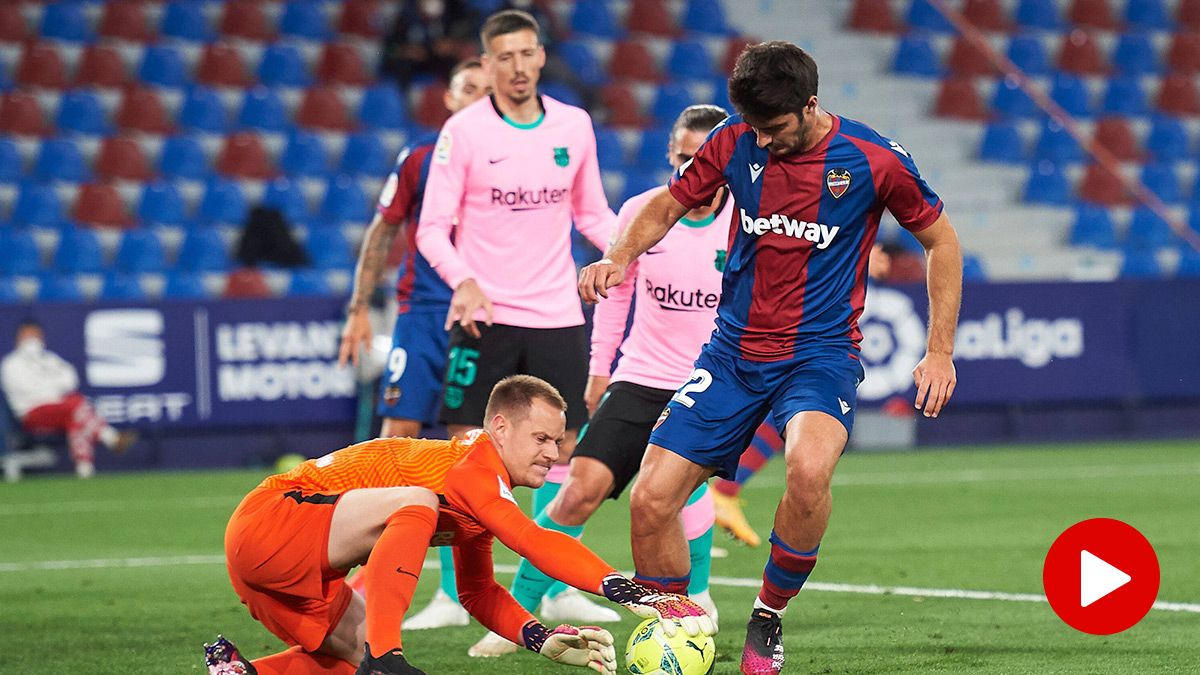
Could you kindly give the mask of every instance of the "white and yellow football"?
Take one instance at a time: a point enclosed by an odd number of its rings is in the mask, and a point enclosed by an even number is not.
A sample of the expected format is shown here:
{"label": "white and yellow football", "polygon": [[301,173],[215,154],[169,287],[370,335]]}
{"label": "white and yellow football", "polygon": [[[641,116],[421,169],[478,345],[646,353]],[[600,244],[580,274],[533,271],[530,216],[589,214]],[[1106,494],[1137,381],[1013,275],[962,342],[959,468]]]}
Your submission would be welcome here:
{"label": "white and yellow football", "polygon": [[628,672],[634,675],[704,675],[712,671],[715,659],[715,644],[712,637],[704,635],[689,637],[680,627],[673,637],[668,637],[662,629],[659,619],[646,619],[634,630],[628,641],[625,656]]}

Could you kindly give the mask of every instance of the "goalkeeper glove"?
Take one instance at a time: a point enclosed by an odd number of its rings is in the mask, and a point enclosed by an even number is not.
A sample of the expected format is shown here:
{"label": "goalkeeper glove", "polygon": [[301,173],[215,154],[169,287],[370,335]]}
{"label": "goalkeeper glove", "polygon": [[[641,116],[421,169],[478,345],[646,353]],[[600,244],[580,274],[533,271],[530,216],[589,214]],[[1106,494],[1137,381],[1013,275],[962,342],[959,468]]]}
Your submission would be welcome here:
{"label": "goalkeeper glove", "polygon": [[523,627],[523,640],[527,649],[537,652],[550,660],[568,665],[589,668],[603,675],[612,675],[616,673],[617,664],[613,636],[606,630],[596,627],[579,627],[563,624],[551,630],[537,621],[531,621]]}
{"label": "goalkeeper glove", "polygon": [[624,606],[634,613],[645,618],[660,618],[663,630],[669,637],[676,633],[676,625],[682,626],[686,634],[691,638],[700,634],[713,636],[717,631],[716,626],[705,610],[686,596],[668,593],[661,593],[629,579],[617,573],[613,573],[603,579],[602,588],[603,595],[611,601]]}

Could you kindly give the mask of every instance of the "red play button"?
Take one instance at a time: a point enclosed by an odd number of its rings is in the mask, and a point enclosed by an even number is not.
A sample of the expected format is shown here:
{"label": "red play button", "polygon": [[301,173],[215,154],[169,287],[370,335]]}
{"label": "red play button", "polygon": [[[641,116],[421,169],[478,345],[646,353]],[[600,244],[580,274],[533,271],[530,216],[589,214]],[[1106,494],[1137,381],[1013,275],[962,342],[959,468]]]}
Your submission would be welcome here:
{"label": "red play button", "polygon": [[1147,540],[1132,526],[1114,519],[1096,518],[1077,523],[1062,533],[1051,546],[1044,563],[1043,582],[1046,596],[1054,612],[1066,623],[1079,631],[1100,635],[1116,633],[1130,628],[1143,618],[1153,605],[1159,589],[1160,575],[1156,554]]}

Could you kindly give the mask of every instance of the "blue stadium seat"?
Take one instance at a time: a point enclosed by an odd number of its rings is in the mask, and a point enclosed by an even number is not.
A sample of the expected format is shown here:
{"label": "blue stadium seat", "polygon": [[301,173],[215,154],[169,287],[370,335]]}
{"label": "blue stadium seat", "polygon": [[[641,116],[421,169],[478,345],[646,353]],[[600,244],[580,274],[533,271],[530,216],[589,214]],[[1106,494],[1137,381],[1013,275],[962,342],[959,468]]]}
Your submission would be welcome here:
{"label": "blue stadium seat", "polygon": [[147,294],[136,276],[114,271],[110,271],[105,275],[99,296],[99,300],[116,301],[141,301],[147,299]]}
{"label": "blue stadium seat", "polygon": [[368,88],[364,93],[358,112],[359,120],[365,125],[372,128],[400,130],[410,126],[410,119],[407,108],[402,95],[398,89],[389,83],[379,83]]}
{"label": "blue stadium seat", "polygon": [[330,38],[330,30],[328,20],[324,12],[324,7],[322,3],[299,1],[301,2],[288,2],[279,23],[280,32],[284,35],[320,41],[324,41]]}
{"label": "blue stadium seat", "polygon": [[1043,123],[1034,151],[1034,159],[1039,160],[1047,160],[1052,163],[1062,163],[1082,161],[1084,157],[1084,151],[1075,138],[1070,135],[1068,131],[1054,120],[1048,119]]}
{"label": "blue stadium seat", "polygon": [[717,77],[712,80],[712,98],[711,103],[720,107],[730,113],[734,113],[734,107],[728,97],[728,80],[723,77]]}
{"label": "blue stadium seat", "polygon": [[1117,239],[1114,224],[1110,214],[1105,208],[1094,205],[1085,204],[1077,207],[1070,235],[1070,243],[1079,246],[1090,246],[1103,249],[1117,249]]}
{"label": "blue stadium seat", "polygon": [[1055,0],[1021,0],[1014,13],[1014,19],[1020,27],[1053,30],[1059,30],[1065,26]]}
{"label": "blue stadium seat", "polygon": [[23,163],[19,149],[9,138],[0,137],[0,183],[10,184],[19,182],[23,175]]}
{"label": "blue stadium seat", "polygon": [[308,66],[299,50],[294,45],[286,44],[272,44],[265,49],[257,71],[258,78],[264,85],[272,86],[307,87],[313,82]]}
{"label": "blue stadium seat", "polygon": [[1103,96],[1101,107],[1101,112],[1130,116],[1135,116],[1147,114],[1149,109],[1145,93],[1141,85],[1140,78],[1133,75],[1118,75],[1108,80],[1108,85]]}
{"label": "blue stadium seat", "polygon": [[1010,40],[1007,50],[1007,56],[1016,66],[1032,76],[1044,75],[1051,72],[1051,65],[1041,36],[1037,33],[1024,33],[1015,36]]}
{"label": "blue stadium seat", "polygon": [[667,145],[670,133],[670,127],[665,125],[646,130],[641,133],[634,159],[633,166],[656,172],[662,167],[669,167],[667,156]]}
{"label": "blue stadium seat", "polygon": [[1147,250],[1169,246],[1174,242],[1175,236],[1168,223],[1157,215],[1147,207],[1142,206],[1135,208],[1124,242],[1126,251],[1137,250]]}
{"label": "blue stadium seat", "polygon": [[1200,252],[1190,246],[1185,244],[1181,249],[1179,263],[1175,274],[1180,277],[1193,278],[1200,277]]}
{"label": "blue stadium seat", "polygon": [[117,270],[126,273],[161,272],[166,268],[165,256],[162,244],[156,233],[147,227],[139,227],[125,231],[117,250],[114,260],[114,266]]}
{"label": "blue stadium seat", "polygon": [[78,147],[72,140],[65,138],[51,138],[42,141],[31,172],[34,178],[45,181],[88,182],[92,177],[92,172]]}
{"label": "blue stadium seat", "polygon": [[1013,82],[1006,78],[998,81],[991,103],[991,108],[1003,117],[1033,117],[1043,115],[1041,111],[1030,97]]}
{"label": "blue stadium seat", "polygon": [[69,227],[62,230],[60,240],[54,258],[54,267],[61,272],[72,273],[98,273],[104,270],[102,247],[96,233],[88,229]]}
{"label": "blue stadium seat", "polygon": [[4,253],[0,258],[0,275],[32,275],[38,273],[41,269],[41,257],[35,241],[31,233],[27,230],[10,227],[2,227],[0,231],[0,248]]}
{"label": "blue stadium seat", "polygon": [[666,64],[667,71],[671,73],[672,77],[696,80],[710,79],[718,74],[715,68],[712,57],[702,40],[686,39],[675,42],[669,51]]}
{"label": "blue stadium seat", "polygon": [[1093,113],[1089,90],[1084,80],[1080,77],[1065,73],[1059,73],[1054,76],[1051,92],[1051,98],[1062,107],[1071,115],[1075,117],[1090,117]]}
{"label": "blue stadium seat", "polygon": [[619,25],[609,4],[603,0],[584,0],[575,4],[570,19],[571,32],[577,34],[586,34],[613,40],[621,38],[625,32]]}
{"label": "blue stadium seat", "polygon": [[585,84],[591,87],[599,87],[607,83],[609,79],[607,73],[600,63],[591,47],[581,41],[566,41],[557,45],[555,49],[559,57],[563,59],[580,80]]}
{"label": "blue stadium seat", "polygon": [[1128,279],[1155,279],[1163,276],[1163,271],[1157,259],[1155,252],[1151,250],[1133,250],[1125,252],[1120,271],[1120,277]]}
{"label": "blue stadium seat", "polygon": [[1170,163],[1149,163],[1143,166],[1140,175],[1140,180],[1149,190],[1157,195],[1165,204],[1177,204],[1183,202],[1183,194],[1179,177]]}
{"label": "blue stadium seat", "polygon": [[266,185],[261,201],[262,205],[277,208],[290,223],[306,223],[309,218],[309,208],[303,192],[293,181],[286,177],[281,176],[276,178]]}
{"label": "blue stadium seat", "polygon": [[1162,73],[1162,65],[1152,39],[1152,34],[1141,32],[1127,32],[1121,34],[1112,53],[1112,60],[1113,68],[1117,73],[1131,75]]}
{"label": "blue stadium seat", "polygon": [[663,172],[656,169],[648,169],[639,167],[625,172],[625,183],[621,199],[622,203],[635,196],[657,186],[666,185],[662,178]]}
{"label": "blue stadium seat", "polygon": [[1126,5],[1124,15],[1126,22],[1132,26],[1143,29],[1165,30],[1173,27],[1174,23],[1170,17],[1168,9],[1164,0],[1129,0]]}
{"label": "blue stadium seat", "polygon": [[940,56],[927,36],[919,33],[911,33],[900,38],[892,65],[893,71],[900,74],[929,77],[939,77],[944,74]]}
{"label": "blue stadium seat", "polygon": [[1002,121],[989,124],[984,131],[980,147],[980,158],[986,161],[1009,163],[1023,163],[1028,159],[1024,147],[1024,141],[1016,123],[1009,121]]}
{"label": "blue stadium seat", "polygon": [[227,247],[218,230],[207,228],[193,228],[188,230],[180,248],[175,265],[175,269],[191,272],[210,272],[229,271],[231,264]]}
{"label": "blue stadium seat", "polygon": [[315,227],[310,229],[306,243],[306,249],[314,266],[320,269],[349,269],[353,267],[354,261],[351,255],[348,243],[338,227]]}
{"label": "blue stadium seat", "polygon": [[197,220],[201,223],[215,224],[219,223],[232,224],[242,224],[248,210],[246,198],[240,184],[235,180],[217,176],[213,176],[208,179],[205,191],[197,210]]}
{"label": "blue stadium seat", "polygon": [[963,268],[962,272],[964,281],[986,281],[987,275],[985,266],[981,258],[976,255],[963,253]]}
{"label": "blue stadium seat", "polygon": [[287,291],[288,295],[301,297],[326,296],[333,294],[332,288],[324,272],[313,269],[299,269],[292,272]]}
{"label": "blue stadium seat", "polygon": [[284,132],[290,127],[286,108],[282,100],[274,90],[260,85],[247,90],[243,96],[237,119],[238,126],[244,129],[254,129],[271,132]]}
{"label": "blue stadium seat", "polygon": [[618,170],[624,168],[626,162],[624,150],[618,133],[613,129],[606,127],[600,127],[595,130],[596,137],[598,162],[602,170]]}
{"label": "blue stadium seat", "polygon": [[190,79],[187,67],[181,54],[177,48],[168,44],[153,44],[147,46],[143,54],[137,73],[138,79],[145,83],[159,86],[176,88],[183,87],[189,83]]}
{"label": "blue stadium seat", "polygon": [[544,84],[539,83],[539,91],[544,94],[554,99],[572,106],[580,107],[584,107],[584,102],[582,98],[576,90],[568,85],[557,82],[548,82]]}
{"label": "blue stadium seat", "polygon": [[80,302],[83,298],[74,275],[64,275],[53,273],[45,273],[40,276],[37,297],[38,301],[45,302]]}
{"label": "blue stadium seat", "polygon": [[658,87],[651,108],[651,112],[655,122],[661,125],[670,125],[686,107],[695,102],[692,93],[687,86],[677,82],[667,82]]}
{"label": "blue stadium seat", "polygon": [[157,180],[144,185],[139,200],[136,212],[137,217],[144,225],[183,225],[187,220],[187,209],[186,204],[175,185],[169,181]]}
{"label": "blue stadium seat", "polygon": [[69,42],[88,43],[94,41],[95,35],[87,19],[84,5],[78,2],[70,1],[61,1],[44,5],[39,33],[44,38]]}
{"label": "blue stadium seat", "polygon": [[108,120],[103,107],[95,94],[86,90],[67,91],[60,99],[55,120],[56,124],[61,130],[90,135],[107,135],[112,133],[112,126]]}
{"label": "blue stadium seat", "polygon": [[324,195],[321,202],[320,211],[321,217],[333,223],[365,223],[371,218],[371,201],[367,198],[358,182],[348,175],[338,175],[328,181]]}
{"label": "blue stadium seat", "polygon": [[200,278],[194,273],[176,270],[168,274],[163,294],[163,299],[192,300],[205,299],[209,295]]}
{"label": "blue stadium seat", "polygon": [[1072,191],[1070,183],[1064,172],[1054,162],[1044,161],[1037,161],[1031,168],[1029,177],[1024,190],[1024,198],[1026,202],[1053,205],[1067,205],[1071,202]]}
{"label": "blue stadium seat", "polygon": [[387,175],[394,166],[394,160],[378,137],[371,131],[360,131],[350,134],[347,138],[339,166],[339,172],[355,175],[364,175],[374,177],[381,177]]}
{"label": "blue stadium seat", "polygon": [[195,42],[211,42],[215,37],[213,29],[204,12],[204,3],[185,0],[177,0],[167,4],[160,23],[159,32],[164,36]]}
{"label": "blue stadium seat", "polygon": [[24,225],[48,227],[59,227],[63,221],[63,208],[56,191],[51,185],[29,181],[21,184],[11,216],[11,221],[16,225]]}
{"label": "blue stadium seat", "polygon": [[1155,116],[1145,142],[1145,146],[1152,159],[1161,162],[1167,162],[1188,159],[1190,143],[1187,127],[1180,119],[1168,116]]}
{"label": "blue stadium seat", "polygon": [[906,22],[912,28],[941,33],[955,33],[956,31],[952,23],[931,3],[927,0],[912,0],[906,15]]}
{"label": "blue stadium seat", "polygon": [[689,31],[714,35],[727,36],[735,34],[725,17],[724,8],[720,0],[689,0],[681,16],[680,22],[683,28]]}
{"label": "blue stadium seat", "polygon": [[212,172],[211,167],[202,144],[197,138],[187,135],[177,135],[165,139],[158,162],[158,169],[164,176],[197,180],[206,179]]}
{"label": "blue stadium seat", "polygon": [[207,87],[199,85],[189,87],[179,114],[179,123],[182,127],[193,130],[214,133],[224,133],[228,130],[229,124],[228,116],[222,99],[215,91]]}
{"label": "blue stadium seat", "polygon": [[312,177],[325,177],[328,173],[330,164],[324,143],[320,136],[313,132],[296,129],[289,134],[288,142],[279,160],[280,169],[290,175]]}
{"label": "blue stadium seat", "polygon": [[0,304],[16,304],[21,301],[21,297],[11,279],[6,277],[0,277]]}

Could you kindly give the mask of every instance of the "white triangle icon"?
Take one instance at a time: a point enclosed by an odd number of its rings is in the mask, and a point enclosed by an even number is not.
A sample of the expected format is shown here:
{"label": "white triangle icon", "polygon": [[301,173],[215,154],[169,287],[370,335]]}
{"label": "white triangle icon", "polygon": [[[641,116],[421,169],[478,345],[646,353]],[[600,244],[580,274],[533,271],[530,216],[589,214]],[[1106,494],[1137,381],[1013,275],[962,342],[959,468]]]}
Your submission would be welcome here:
{"label": "white triangle icon", "polygon": [[1080,557],[1080,607],[1087,607],[1131,581],[1131,576],[1086,550],[1081,550]]}

